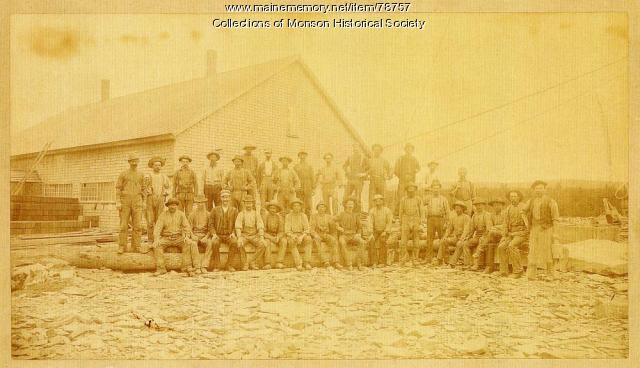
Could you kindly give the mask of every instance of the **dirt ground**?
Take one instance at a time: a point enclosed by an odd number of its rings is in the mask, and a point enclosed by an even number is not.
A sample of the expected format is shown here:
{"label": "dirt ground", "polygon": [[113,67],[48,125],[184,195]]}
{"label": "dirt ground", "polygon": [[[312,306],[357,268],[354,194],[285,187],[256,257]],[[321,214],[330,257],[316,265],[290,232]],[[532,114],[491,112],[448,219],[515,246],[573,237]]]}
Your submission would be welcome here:
{"label": "dirt ground", "polygon": [[628,357],[628,322],[626,318],[600,318],[594,311],[598,301],[627,295],[627,279],[580,273],[561,273],[555,282],[515,280],[454,269],[421,266],[413,268],[391,267],[360,272],[317,269],[310,271],[281,270],[213,273],[192,278],[173,272],[157,278],[148,273],[128,274],[106,270],[76,269],[57,281],[12,292],[12,357],[19,359],[179,359],[354,358],[358,359],[483,357],[502,358],[620,358]]}

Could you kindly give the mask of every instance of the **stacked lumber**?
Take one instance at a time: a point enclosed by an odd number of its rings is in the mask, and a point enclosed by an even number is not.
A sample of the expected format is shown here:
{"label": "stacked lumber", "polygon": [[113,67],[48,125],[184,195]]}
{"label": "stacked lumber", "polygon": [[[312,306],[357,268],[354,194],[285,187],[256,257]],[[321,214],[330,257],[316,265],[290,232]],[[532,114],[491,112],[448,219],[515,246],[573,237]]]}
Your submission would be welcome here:
{"label": "stacked lumber", "polygon": [[116,240],[116,234],[112,232],[93,228],[81,231],[69,232],[58,234],[45,234],[23,235],[17,236],[12,238],[10,243],[12,249],[40,248],[54,245],[95,245],[99,243],[112,242]]}
{"label": "stacked lumber", "polygon": [[51,197],[29,196],[11,196],[11,202],[10,209],[12,221],[52,221],[75,220],[82,214],[82,208],[77,198],[63,198]]}

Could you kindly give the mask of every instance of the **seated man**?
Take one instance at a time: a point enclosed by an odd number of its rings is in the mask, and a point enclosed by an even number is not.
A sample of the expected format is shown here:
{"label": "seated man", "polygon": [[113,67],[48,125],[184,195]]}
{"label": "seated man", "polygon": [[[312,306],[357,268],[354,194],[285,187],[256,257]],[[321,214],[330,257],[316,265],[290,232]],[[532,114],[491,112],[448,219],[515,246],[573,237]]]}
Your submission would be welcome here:
{"label": "seated man", "polygon": [[[236,236],[238,240],[237,247],[233,248],[234,252],[229,254],[229,262],[234,262],[231,260],[239,255],[242,270],[245,271],[250,268],[254,270],[259,269],[257,263],[263,259],[265,265],[270,263],[270,255],[267,251],[264,238],[264,225],[261,217],[254,208],[254,199],[252,195],[246,195],[243,201],[243,209],[238,214],[235,224]],[[253,260],[248,265],[245,246],[249,244],[255,245],[255,255]]]}
{"label": "seated man", "polygon": [[263,222],[265,226],[265,234],[264,232],[265,242],[267,247],[265,255],[266,260],[268,256],[269,262],[262,268],[265,270],[271,269],[270,259],[271,253],[273,249],[279,250],[286,247],[286,241],[284,233],[284,220],[280,213],[282,210],[279,204],[275,201],[266,203],[267,212],[263,216]]}
{"label": "seated man", "polygon": [[[416,195],[417,185],[411,182],[405,186],[406,196],[400,200],[399,209],[399,215],[401,223],[400,255],[399,266],[404,266],[407,259],[407,249],[409,252],[409,266],[413,266],[418,254],[421,229],[420,226],[424,219],[423,207],[421,199]],[[407,244],[410,238],[412,241],[412,245],[408,247]]]}
{"label": "seated man", "polygon": [[[237,239],[234,233],[235,224],[238,213],[237,208],[231,205],[231,192],[228,190],[222,190],[220,193],[221,205],[212,209],[209,217],[208,230],[211,238],[212,250],[209,264],[213,267],[214,272],[218,271],[221,267],[220,262],[220,254],[219,250],[222,242],[229,247],[229,253],[232,254],[232,249],[237,248]],[[234,271],[228,256],[226,267],[229,271]],[[204,257],[207,257],[206,252]]]}
{"label": "seated man", "polygon": [[[455,264],[451,261],[457,260],[462,252],[462,248],[461,237],[471,218],[464,212],[466,209],[466,204],[461,201],[456,201],[453,206],[454,210],[449,217],[447,226],[441,239],[434,242],[438,247],[438,253],[436,258],[433,262],[433,265],[439,265],[447,262],[447,258],[450,266],[454,268]],[[456,251],[449,259],[448,255],[450,246],[456,246]]]}
{"label": "seated man", "polygon": [[[335,226],[331,215],[327,211],[327,207],[322,201],[316,205],[317,212],[311,216],[310,225],[310,230],[312,238],[317,248],[324,266],[329,268],[333,264],[334,267],[338,269],[343,269],[339,262],[339,256],[337,240],[332,233],[332,231]],[[327,248],[329,248],[331,253],[331,259],[327,254]]]}
{"label": "seated man", "polygon": [[153,249],[156,262],[156,268],[155,277],[167,273],[165,265],[164,254],[164,249],[168,247],[179,247],[182,252],[182,261],[181,270],[191,276],[193,276],[195,271],[195,265],[199,265],[199,255],[196,243],[188,238],[192,236],[191,227],[185,213],[177,209],[181,202],[174,198],[170,198],[166,204],[168,210],[163,212],[160,216],[154,228],[154,241],[151,246]]}
{"label": "seated man", "polygon": [[355,245],[355,253],[356,263],[358,270],[363,270],[366,256],[365,252],[366,244],[362,237],[362,229],[360,213],[353,212],[357,201],[353,198],[349,198],[344,201],[344,211],[337,216],[335,221],[337,230],[339,235],[338,240],[343,257],[346,265],[349,270],[353,270],[353,259],[350,248]]}
{"label": "seated man", "polygon": [[501,240],[497,248],[499,259],[501,276],[509,276],[509,264],[511,264],[513,273],[510,277],[514,278],[518,278],[522,276],[523,270],[521,255],[521,249],[528,241],[529,235],[528,224],[524,209],[524,205],[522,202],[523,196],[520,191],[513,190],[508,193],[510,203],[504,212],[505,224]]}
{"label": "seated man", "polygon": [[463,248],[464,269],[471,267],[472,269],[477,271],[480,267],[484,268],[484,256],[481,260],[476,254],[478,249],[484,249],[486,245],[488,237],[487,234],[492,225],[491,220],[491,214],[485,210],[486,200],[477,197],[473,202],[475,210],[468,227],[462,237],[464,239]]}
{"label": "seated man", "polygon": [[398,217],[394,217],[391,225],[390,232],[387,239],[387,253],[388,251],[387,260],[387,264],[390,265],[394,263],[397,258],[399,261],[399,243],[401,235],[400,232],[400,221]]}
{"label": "seated man", "polygon": [[312,269],[311,263],[312,240],[310,236],[310,225],[305,213],[303,211],[303,202],[297,198],[293,198],[290,203],[291,207],[291,212],[286,215],[285,222],[286,248],[280,248],[278,256],[278,262],[276,267],[282,269],[286,250],[289,249],[293,257],[296,269],[300,272],[303,268],[303,264],[299,253],[298,246],[303,246],[304,266],[308,270]]}
{"label": "seated man", "polygon": [[212,243],[208,229],[209,213],[206,209],[207,198],[204,195],[200,194],[194,198],[194,202],[196,205],[196,209],[189,214],[189,222],[192,228],[193,237],[191,238],[198,244],[198,251],[201,246],[205,249],[203,257],[200,257],[200,264],[196,266],[196,273],[206,273],[208,268],[212,253]]}
{"label": "seated man", "polygon": [[373,196],[374,207],[369,210],[369,226],[371,227],[372,235],[369,246],[369,257],[373,268],[380,267],[385,267],[387,264],[387,238],[391,231],[392,220],[393,218],[392,212],[388,207],[384,206],[384,198],[380,193]]}
{"label": "seated man", "polygon": [[489,204],[493,210],[490,214],[491,226],[488,230],[487,235],[487,241],[483,244],[479,245],[474,256],[477,260],[478,270],[481,269],[480,264],[482,264],[482,260],[484,260],[485,267],[484,272],[489,274],[494,271],[495,253],[496,248],[502,237],[502,233],[504,230],[504,216],[503,212],[504,200],[498,198],[490,201]]}

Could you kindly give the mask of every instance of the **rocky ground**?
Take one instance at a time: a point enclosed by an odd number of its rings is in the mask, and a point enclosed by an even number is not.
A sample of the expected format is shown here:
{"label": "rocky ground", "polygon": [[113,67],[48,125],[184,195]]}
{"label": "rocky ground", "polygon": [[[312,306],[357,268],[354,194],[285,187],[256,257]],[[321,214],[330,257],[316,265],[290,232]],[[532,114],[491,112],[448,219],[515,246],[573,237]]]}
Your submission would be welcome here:
{"label": "rocky ground", "polygon": [[44,260],[41,267],[48,279],[34,282],[38,271],[30,270],[29,285],[12,293],[12,357],[19,359],[185,359],[350,358],[354,359],[486,357],[491,358],[622,358],[628,356],[628,322],[624,314],[607,307],[610,300],[626,300],[627,279],[580,273],[564,273],[554,282],[516,280],[452,269],[424,267],[406,268],[390,267],[383,269],[349,272],[321,269],[311,271],[279,270],[208,274],[191,279],[174,272],[157,278],[147,274],[127,274],[105,270],[74,270],[55,260]]}

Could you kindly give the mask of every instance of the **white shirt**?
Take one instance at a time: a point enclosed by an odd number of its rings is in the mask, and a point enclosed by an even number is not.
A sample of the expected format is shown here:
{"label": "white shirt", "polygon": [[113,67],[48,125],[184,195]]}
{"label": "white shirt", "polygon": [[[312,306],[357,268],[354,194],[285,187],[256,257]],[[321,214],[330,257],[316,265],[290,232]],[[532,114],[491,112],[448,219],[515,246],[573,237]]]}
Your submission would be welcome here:
{"label": "white shirt", "polygon": [[265,160],[264,163],[264,176],[272,176],[273,168],[273,161],[271,160]]}

